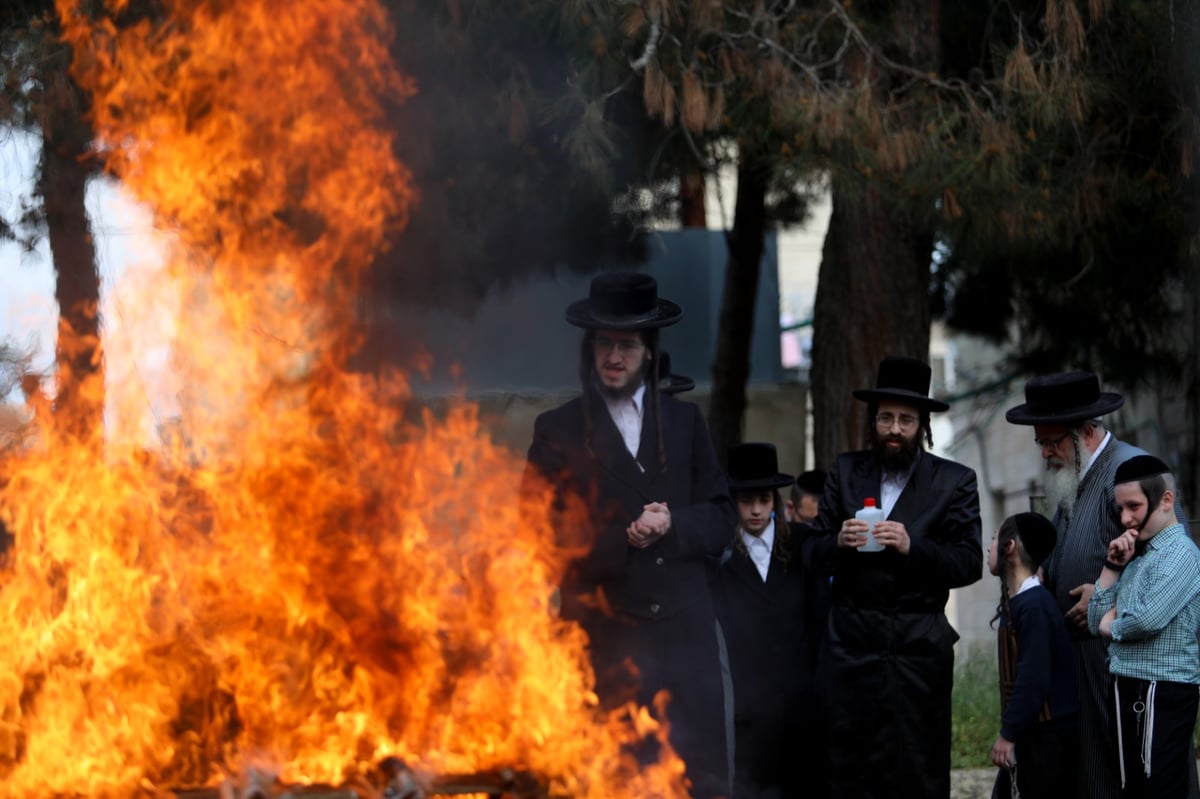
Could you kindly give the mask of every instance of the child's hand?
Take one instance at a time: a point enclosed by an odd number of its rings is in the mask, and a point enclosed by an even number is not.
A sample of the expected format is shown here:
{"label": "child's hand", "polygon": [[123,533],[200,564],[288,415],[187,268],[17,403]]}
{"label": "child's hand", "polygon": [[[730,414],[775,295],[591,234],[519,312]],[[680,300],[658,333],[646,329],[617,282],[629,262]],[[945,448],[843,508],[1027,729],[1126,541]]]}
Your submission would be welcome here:
{"label": "child's hand", "polygon": [[1117,609],[1114,607],[1108,610],[1101,619],[1098,625],[1098,633],[1103,640],[1108,641],[1112,640],[1112,624],[1116,619]]}
{"label": "child's hand", "polygon": [[1006,768],[1015,765],[1015,744],[1002,736],[999,735],[991,750],[991,759],[994,765],[1000,768]]}
{"label": "child's hand", "polygon": [[1118,565],[1123,565],[1133,558],[1137,536],[1137,530],[1127,530],[1122,534],[1109,543],[1107,555],[1108,560]]}

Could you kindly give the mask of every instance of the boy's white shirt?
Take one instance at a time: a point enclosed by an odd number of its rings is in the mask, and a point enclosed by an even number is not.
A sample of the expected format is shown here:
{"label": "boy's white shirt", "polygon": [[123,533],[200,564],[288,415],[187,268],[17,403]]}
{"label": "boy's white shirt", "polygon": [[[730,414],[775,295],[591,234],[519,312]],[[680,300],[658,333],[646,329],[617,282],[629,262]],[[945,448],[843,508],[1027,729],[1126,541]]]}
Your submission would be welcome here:
{"label": "boy's white shirt", "polygon": [[1022,584],[1016,593],[1018,595],[1041,584],[1039,577],[1035,574],[1027,578]]}
{"label": "boy's white shirt", "polygon": [[743,542],[762,580],[766,581],[769,568],[775,533],[774,519],[771,519],[761,536],[753,536],[746,532],[739,526],[738,532],[742,537]]}

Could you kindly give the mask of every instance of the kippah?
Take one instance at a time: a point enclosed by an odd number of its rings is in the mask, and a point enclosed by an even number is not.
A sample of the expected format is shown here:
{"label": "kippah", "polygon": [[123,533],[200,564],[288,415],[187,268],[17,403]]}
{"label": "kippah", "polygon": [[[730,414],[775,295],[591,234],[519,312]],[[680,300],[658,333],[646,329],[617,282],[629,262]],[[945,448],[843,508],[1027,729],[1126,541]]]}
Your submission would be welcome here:
{"label": "kippah", "polygon": [[796,479],[796,485],[803,491],[809,494],[819,496],[823,494],[826,477],[826,472],[819,470],[812,470],[801,473]]}
{"label": "kippah", "polygon": [[1057,531],[1053,524],[1045,517],[1039,514],[1030,512],[1017,513],[1012,517],[1023,547],[1035,565],[1039,565],[1047,559],[1055,547],[1057,540]]}
{"label": "kippah", "polygon": [[1127,460],[1118,466],[1114,478],[1114,485],[1137,481],[1147,478],[1171,473],[1171,469],[1165,462],[1151,455],[1138,455]]}

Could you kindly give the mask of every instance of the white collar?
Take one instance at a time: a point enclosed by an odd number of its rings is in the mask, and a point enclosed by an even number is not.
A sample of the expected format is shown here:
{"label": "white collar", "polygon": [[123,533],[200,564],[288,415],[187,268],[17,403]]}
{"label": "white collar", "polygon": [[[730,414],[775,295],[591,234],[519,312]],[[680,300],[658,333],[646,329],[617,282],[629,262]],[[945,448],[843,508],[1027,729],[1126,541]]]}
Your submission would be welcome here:
{"label": "white collar", "polygon": [[751,543],[756,538],[764,542],[767,546],[768,551],[773,551],[773,547],[775,535],[775,528],[774,519],[770,519],[761,536],[754,536],[748,533],[739,525],[738,531],[742,538],[743,542],[746,546],[747,550],[751,550]]}
{"label": "white collar", "polygon": [[1106,435],[1100,444],[1087,460],[1080,472],[1079,478],[1080,482],[1098,458],[1103,450],[1108,444],[1112,437],[1111,432],[1106,430]]}
{"label": "white collar", "polygon": [[1041,584],[1040,578],[1035,574],[1027,578],[1022,584],[1016,593],[1018,595],[1026,591],[1036,587]]}
{"label": "white collar", "polygon": [[636,388],[632,395],[626,397],[614,398],[608,394],[601,392],[604,400],[610,411],[614,411],[622,406],[626,401],[631,402],[636,412],[639,419],[643,417],[643,404],[646,387],[644,382]]}

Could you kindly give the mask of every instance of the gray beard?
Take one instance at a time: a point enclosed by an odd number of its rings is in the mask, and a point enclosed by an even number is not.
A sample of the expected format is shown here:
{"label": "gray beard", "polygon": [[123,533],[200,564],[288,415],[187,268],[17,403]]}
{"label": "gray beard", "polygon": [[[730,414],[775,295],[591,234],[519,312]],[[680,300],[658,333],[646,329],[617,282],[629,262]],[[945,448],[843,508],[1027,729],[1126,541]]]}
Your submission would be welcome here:
{"label": "gray beard", "polygon": [[1047,468],[1045,475],[1045,490],[1049,509],[1052,513],[1061,509],[1068,517],[1072,513],[1077,497],[1079,481],[1076,471],[1070,464],[1058,469]]}

